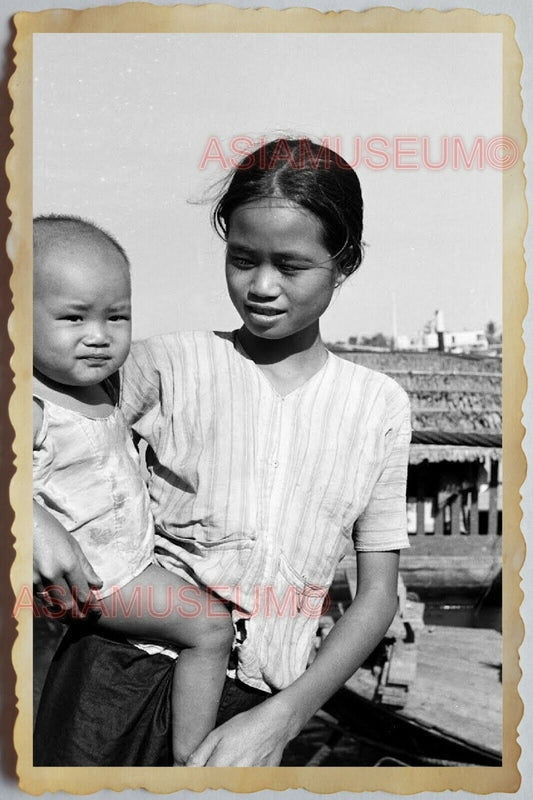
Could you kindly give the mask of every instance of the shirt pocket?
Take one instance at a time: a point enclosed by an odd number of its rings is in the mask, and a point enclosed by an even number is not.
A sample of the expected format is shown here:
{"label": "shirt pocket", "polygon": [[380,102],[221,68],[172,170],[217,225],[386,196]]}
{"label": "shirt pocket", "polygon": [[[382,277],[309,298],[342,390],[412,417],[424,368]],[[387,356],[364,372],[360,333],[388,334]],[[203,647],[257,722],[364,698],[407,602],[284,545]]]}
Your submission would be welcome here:
{"label": "shirt pocket", "polygon": [[237,589],[239,597],[247,609],[251,601],[248,596],[245,577],[254,549],[255,542],[247,538],[235,538],[216,541],[200,541],[190,538],[172,536],[166,537],[160,531],[156,538],[156,554],[157,562],[171,571],[180,571],[183,567],[186,572],[227,600],[233,600]]}
{"label": "shirt pocket", "polygon": [[313,580],[308,579],[306,575],[300,574],[291,564],[285,553],[280,552],[279,571],[282,578],[289,588],[296,593],[296,607],[299,612],[305,612],[310,616],[316,615],[320,616],[322,612],[322,606],[327,604],[327,600],[328,592],[331,581],[320,581],[312,575]]}

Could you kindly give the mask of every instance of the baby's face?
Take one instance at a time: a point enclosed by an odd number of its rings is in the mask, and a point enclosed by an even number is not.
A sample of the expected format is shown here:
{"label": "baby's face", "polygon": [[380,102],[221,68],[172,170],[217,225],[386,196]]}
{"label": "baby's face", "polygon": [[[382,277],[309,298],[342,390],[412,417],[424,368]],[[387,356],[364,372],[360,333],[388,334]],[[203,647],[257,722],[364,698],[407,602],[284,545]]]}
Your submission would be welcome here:
{"label": "baby's face", "polygon": [[82,387],[98,384],[117,370],[126,359],[131,341],[131,294],[128,268],[121,254],[110,244],[95,237],[76,242],[49,243],[37,257],[34,266],[34,348],[34,366],[40,373],[59,384]]}

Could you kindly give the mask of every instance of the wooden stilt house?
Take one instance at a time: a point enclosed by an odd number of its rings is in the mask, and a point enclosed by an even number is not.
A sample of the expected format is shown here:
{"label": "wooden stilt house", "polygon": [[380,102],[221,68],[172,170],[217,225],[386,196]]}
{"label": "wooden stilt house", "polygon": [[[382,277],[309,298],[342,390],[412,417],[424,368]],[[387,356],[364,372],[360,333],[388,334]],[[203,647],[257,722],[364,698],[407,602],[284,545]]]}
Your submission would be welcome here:
{"label": "wooden stilt house", "polygon": [[340,356],[390,375],[408,392],[411,402],[413,431],[407,489],[408,520],[411,548],[402,555],[401,570],[407,588],[427,594],[434,590],[477,594],[488,588],[500,573],[502,520],[501,501],[502,403],[501,394],[502,366],[500,357],[429,352],[381,352],[358,350],[345,351],[332,349]]}

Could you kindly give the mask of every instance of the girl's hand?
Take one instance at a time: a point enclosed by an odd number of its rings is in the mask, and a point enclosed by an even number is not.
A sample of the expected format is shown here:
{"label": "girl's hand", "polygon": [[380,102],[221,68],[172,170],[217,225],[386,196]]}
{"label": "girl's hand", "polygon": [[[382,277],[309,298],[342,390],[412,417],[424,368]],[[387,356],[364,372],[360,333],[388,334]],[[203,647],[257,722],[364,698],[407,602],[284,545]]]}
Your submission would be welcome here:
{"label": "girl's hand", "polygon": [[186,766],[239,766],[276,766],[280,764],[284,748],[295,733],[289,733],[289,720],[277,701],[278,696],[266,700],[258,706],[236,716],[211,732],[191,755],[188,760]]}
{"label": "girl's hand", "polygon": [[294,683],[254,708],[235,717],[210,733],[188,759],[187,766],[279,766],[285,745],[299,733],[305,723],[348,679],[379,643],[393,619],[397,604],[398,551],[386,552],[362,552],[358,554],[358,587],[355,599],[327,636],[312,664]]}
{"label": "girl's hand", "polygon": [[[35,595],[42,605],[49,610],[49,616],[57,618],[85,618],[83,610],[90,602],[92,589],[101,588],[102,582],[88,561],[76,540],[70,536],[61,524],[39,504],[34,502],[34,562],[33,579]],[[99,610],[93,608],[89,612],[99,614]]]}

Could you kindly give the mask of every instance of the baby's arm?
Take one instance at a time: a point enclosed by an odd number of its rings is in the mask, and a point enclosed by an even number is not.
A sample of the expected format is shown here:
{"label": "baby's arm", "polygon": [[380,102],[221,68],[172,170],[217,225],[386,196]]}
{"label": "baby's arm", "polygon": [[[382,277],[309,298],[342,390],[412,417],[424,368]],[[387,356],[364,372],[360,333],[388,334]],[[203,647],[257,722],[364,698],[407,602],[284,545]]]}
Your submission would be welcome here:
{"label": "baby's arm", "polygon": [[[54,613],[69,613],[76,607],[78,617],[82,615],[81,611],[89,600],[91,589],[97,589],[102,586],[102,582],[89,563],[79,545],[54,516],[34,500],[33,505],[33,575],[34,591],[44,605],[55,609]],[[33,401],[33,421],[34,443],[42,425],[42,410],[39,404]]]}
{"label": "baby's arm", "polygon": [[233,638],[233,627],[230,613],[222,601],[195,585],[189,583],[159,566],[151,565],[132,581],[109,596],[99,601],[103,613],[97,623],[99,628],[106,628],[122,635],[175,645],[181,651],[177,661],[173,682],[172,705],[173,748],[175,764],[183,765],[191,753],[214,727]]}

